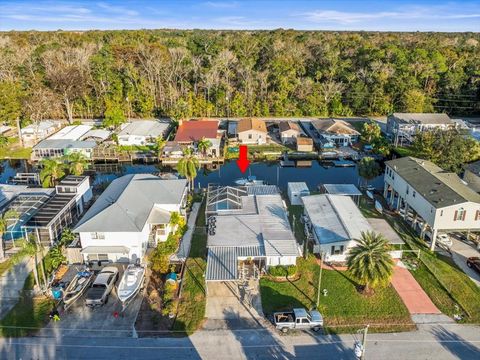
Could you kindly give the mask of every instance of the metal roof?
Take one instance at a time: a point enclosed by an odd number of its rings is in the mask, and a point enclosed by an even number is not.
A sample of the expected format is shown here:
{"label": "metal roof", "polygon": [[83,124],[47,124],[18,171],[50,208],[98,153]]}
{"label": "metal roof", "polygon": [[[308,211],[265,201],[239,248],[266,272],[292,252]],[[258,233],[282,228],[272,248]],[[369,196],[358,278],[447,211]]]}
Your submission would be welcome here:
{"label": "metal roof", "polygon": [[111,183],[87,212],[74,229],[75,232],[137,232],[142,231],[149,217],[154,205],[167,204],[172,204],[176,205],[180,204],[184,195],[186,188],[186,179],[168,180],[164,180],[156,176],[149,174],[129,174],[116,179]]}
{"label": "metal roof", "polygon": [[35,145],[33,149],[70,149],[72,148],[76,149],[89,148],[93,148],[98,144],[94,141],[82,141],[78,140],[60,139],[52,139],[48,138],[50,139],[42,140],[39,144]]}
{"label": "metal roof", "polygon": [[323,186],[328,194],[337,195],[359,196],[363,195],[362,194],[360,190],[353,184],[323,184]]}
{"label": "metal roof", "polygon": [[393,116],[398,122],[412,124],[453,124],[453,122],[447,114],[441,113],[393,113]]}
{"label": "metal roof", "polygon": [[250,186],[246,186],[246,188],[248,195],[274,195],[279,193],[278,187],[274,185],[248,185]]}
{"label": "metal roof", "polygon": [[411,157],[405,157],[387,161],[386,164],[396,172],[401,177],[418,193],[422,196],[435,208],[441,208],[460,204],[468,201],[480,203],[480,195],[466,185],[462,181],[456,174],[445,171],[433,163],[428,161]]}
{"label": "metal roof", "polygon": [[238,257],[255,257],[264,256],[263,248],[259,246],[228,247],[221,246],[208,247],[206,278],[207,281],[221,281],[238,280],[238,265],[237,263]]}
{"label": "metal roof", "polygon": [[69,140],[74,141],[78,140],[89,131],[93,128],[89,125],[70,125],[72,126],[67,126],[63,128],[48,138],[50,140]]}
{"label": "metal roof", "polygon": [[126,136],[130,135],[139,136],[153,137],[154,138],[165,135],[171,123],[167,120],[158,120],[140,120],[131,122],[127,125],[119,132],[118,136]]}
{"label": "metal roof", "polygon": [[309,189],[306,183],[304,182],[288,182],[287,186],[289,191],[294,192],[309,192]]}
{"label": "metal roof", "polygon": [[361,232],[372,231],[372,227],[361,213],[351,198],[347,196],[323,194],[324,195],[315,195],[302,197],[305,209],[317,238],[321,244],[326,244],[338,242],[347,241],[354,239],[361,239]]}

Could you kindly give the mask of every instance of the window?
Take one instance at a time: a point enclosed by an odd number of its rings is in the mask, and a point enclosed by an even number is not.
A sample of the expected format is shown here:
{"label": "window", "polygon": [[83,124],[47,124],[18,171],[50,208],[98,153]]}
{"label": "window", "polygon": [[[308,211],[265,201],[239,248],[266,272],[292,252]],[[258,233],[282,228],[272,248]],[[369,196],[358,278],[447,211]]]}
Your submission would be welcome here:
{"label": "window", "polygon": [[407,184],[406,194],[408,195],[409,193],[409,187]]}
{"label": "window", "polygon": [[480,210],[477,210],[476,213],[475,217],[475,221],[479,220],[480,218]]}
{"label": "window", "polygon": [[91,234],[90,232],[91,238],[91,239],[98,240],[104,240],[105,238],[105,234],[100,232],[92,232]]}
{"label": "window", "polygon": [[308,319],[304,318],[302,320],[302,324],[309,324],[310,323]]}
{"label": "window", "polygon": [[343,254],[344,250],[344,246],[342,245],[338,246],[331,246],[331,255],[339,255]]}
{"label": "window", "polygon": [[416,193],[416,191],[413,191],[412,195],[415,199]]}
{"label": "window", "polygon": [[252,139],[252,134],[248,134],[248,139]]}
{"label": "window", "polygon": [[454,216],[454,221],[464,221],[465,219],[466,213],[465,209],[461,208],[460,209],[455,211]]}
{"label": "window", "polygon": [[441,210],[440,215],[441,216],[443,216],[443,210]]}

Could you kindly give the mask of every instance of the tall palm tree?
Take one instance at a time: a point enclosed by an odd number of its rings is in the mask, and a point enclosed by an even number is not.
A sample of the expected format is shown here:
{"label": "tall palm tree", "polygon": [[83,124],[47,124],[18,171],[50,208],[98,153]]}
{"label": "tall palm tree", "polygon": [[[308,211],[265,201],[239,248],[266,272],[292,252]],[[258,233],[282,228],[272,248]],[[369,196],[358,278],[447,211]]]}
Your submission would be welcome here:
{"label": "tall palm tree", "polygon": [[371,157],[366,157],[362,158],[358,165],[358,170],[359,176],[366,180],[366,181],[368,185],[368,181],[380,175],[381,173],[381,169],[378,163]]}
{"label": "tall palm tree", "polygon": [[202,139],[198,141],[197,146],[198,150],[204,155],[202,156],[206,156],[208,149],[212,147],[212,142],[204,137]]}
{"label": "tall palm tree", "polygon": [[82,175],[87,168],[89,167],[89,163],[87,159],[82,153],[77,152],[73,152],[71,153],[65,157],[65,159],[69,173],[78,176]]}
{"label": "tall palm tree", "polygon": [[158,137],[156,140],[157,154],[159,158],[161,157],[162,153],[163,150],[166,145],[167,141],[167,140],[162,137]]}
{"label": "tall palm tree", "polygon": [[347,262],[349,271],[364,287],[364,292],[368,293],[370,289],[378,285],[388,283],[393,273],[394,262],[389,252],[390,247],[387,239],[380,234],[372,232],[363,232],[360,240],[357,240],[357,245],[351,249],[347,258]]}
{"label": "tall palm tree", "polygon": [[186,148],[183,153],[182,159],[178,162],[177,169],[180,175],[186,177],[190,184],[190,188],[193,190],[194,180],[197,175],[197,171],[200,167],[199,161],[196,156],[195,156],[190,148]]}
{"label": "tall palm tree", "polygon": [[42,170],[40,172],[40,177],[43,187],[51,187],[55,185],[55,183],[65,175],[65,167],[64,163],[58,160],[54,159],[45,159],[41,161]]}

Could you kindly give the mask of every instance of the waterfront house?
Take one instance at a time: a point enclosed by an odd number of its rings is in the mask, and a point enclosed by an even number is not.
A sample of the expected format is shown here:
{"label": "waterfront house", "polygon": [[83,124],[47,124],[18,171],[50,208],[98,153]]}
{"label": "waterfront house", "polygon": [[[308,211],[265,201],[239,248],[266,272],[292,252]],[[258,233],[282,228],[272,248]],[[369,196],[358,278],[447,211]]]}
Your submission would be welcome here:
{"label": "waterfront house", "polygon": [[170,221],[172,213],[176,212],[184,216],[187,197],[187,183],[185,179],[165,180],[150,174],[131,174],[115,179],[100,196],[82,218],[72,231],[80,235],[81,251],[85,261],[110,261],[133,262],[144,257],[148,247],[155,247],[159,241],[165,241],[170,233],[175,230]]}
{"label": "waterfront house", "polygon": [[317,120],[311,121],[314,127],[320,135],[320,136],[324,138],[326,144],[332,143],[340,147],[349,146],[357,142],[360,134],[352,125],[347,122],[343,120],[335,119],[323,119],[321,120]]}
{"label": "waterfront house", "polygon": [[300,152],[311,152],[314,150],[313,145],[313,141],[312,139],[307,137],[302,137],[300,136],[296,138],[296,150]]}
{"label": "waterfront house", "polygon": [[409,144],[413,141],[415,135],[419,132],[429,131],[437,129],[443,130],[454,129],[457,125],[447,114],[441,113],[393,113],[387,117],[387,129],[386,127],[387,134],[391,139],[395,146]]}
{"label": "waterfront house", "polygon": [[295,265],[300,252],[288,220],[287,210],[277,187],[273,185],[240,186],[236,187],[209,185],[207,193],[206,206],[206,213],[208,228],[208,236],[207,245],[208,251],[206,277],[206,281],[234,281],[242,279],[258,278],[261,272],[270,266],[283,265]]}
{"label": "waterfront house", "polygon": [[220,149],[223,132],[218,130],[219,122],[215,120],[192,120],[190,121],[180,121],[175,138],[175,142],[176,142],[183,147],[189,147],[197,151],[197,145],[200,140],[205,139],[211,142],[211,147],[207,150],[206,155],[213,157],[219,157],[221,153]]}
{"label": "waterfront house", "polygon": [[155,145],[157,138],[165,138],[168,134],[171,124],[170,120],[165,119],[161,120],[154,119],[152,120],[131,120],[126,124],[123,125],[118,135],[118,141],[119,145],[134,146],[142,146]]}
{"label": "waterfront house", "polygon": [[280,137],[283,144],[295,144],[297,139],[302,133],[299,126],[296,122],[290,121],[283,121],[279,123],[279,125]]}
{"label": "waterfront house", "polygon": [[356,245],[356,240],[361,238],[362,232],[373,231],[372,227],[349,196],[322,194],[301,197],[304,205],[305,227],[308,237],[314,244],[313,251],[318,254],[322,254],[326,262],[345,262],[350,249]]}
{"label": "waterfront house", "polygon": [[243,144],[265,144],[267,141],[267,128],[265,122],[262,120],[254,118],[245,118],[238,121],[236,130],[238,139],[239,142]]}
{"label": "waterfront house", "polygon": [[432,241],[432,249],[438,233],[480,231],[480,195],[465,184],[456,174],[445,171],[430,161],[409,157],[405,157],[387,161],[384,178],[384,196],[390,206],[401,214],[414,228],[418,228],[422,237],[428,234]]}
{"label": "waterfront house", "polygon": [[32,147],[40,141],[44,139],[53,134],[61,128],[62,122],[58,120],[46,120],[31,124],[25,127],[20,130],[22,139],[24,146],[28,147]]}

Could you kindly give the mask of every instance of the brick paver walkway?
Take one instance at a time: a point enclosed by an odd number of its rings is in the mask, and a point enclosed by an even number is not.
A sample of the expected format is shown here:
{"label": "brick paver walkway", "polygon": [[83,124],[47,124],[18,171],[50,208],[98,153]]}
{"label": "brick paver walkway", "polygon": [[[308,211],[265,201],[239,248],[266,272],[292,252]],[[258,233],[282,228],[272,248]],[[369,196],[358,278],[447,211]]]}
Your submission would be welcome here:
{"label": "brick paver walkway", "polygon": [[391,282],[404,303],[411,314],[442,314],[433,303],[408,270],[400,265],[394,267],[394,273]]}

